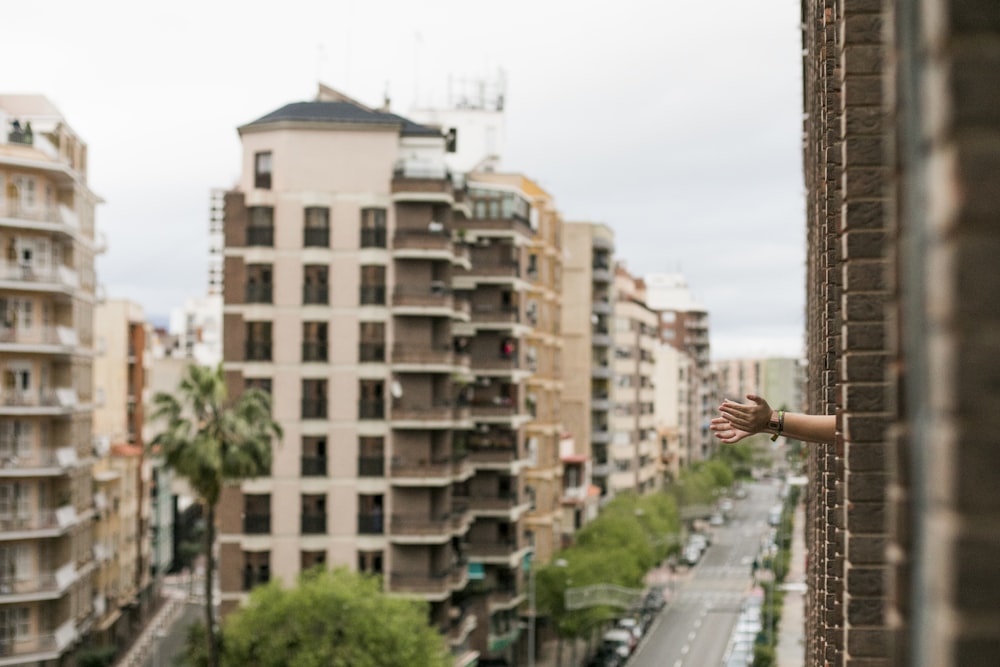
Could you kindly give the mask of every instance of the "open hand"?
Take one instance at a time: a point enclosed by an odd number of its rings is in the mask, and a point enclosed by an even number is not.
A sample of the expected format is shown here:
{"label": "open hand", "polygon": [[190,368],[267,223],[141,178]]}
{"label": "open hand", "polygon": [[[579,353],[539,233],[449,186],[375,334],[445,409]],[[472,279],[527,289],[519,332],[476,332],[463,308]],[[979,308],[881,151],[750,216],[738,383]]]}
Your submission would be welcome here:
{"label": "open hand", "polygon": [[734,402],[726,399],[719,408],[722,415],[731,425],[737,429],[745,431],[751,435],[765,431],[772,414],[772,409],[764,398],[753,394],[747,394],[747,398],[750,402],[746,404]]}
{"label": "open hand", "polygon": [[710,424],[710,428],[714,433],[715,437],[724,443],[731,444],[736,443],[752,434],[748,432],[737,428],[724,417],[716,417],[711,420]]}

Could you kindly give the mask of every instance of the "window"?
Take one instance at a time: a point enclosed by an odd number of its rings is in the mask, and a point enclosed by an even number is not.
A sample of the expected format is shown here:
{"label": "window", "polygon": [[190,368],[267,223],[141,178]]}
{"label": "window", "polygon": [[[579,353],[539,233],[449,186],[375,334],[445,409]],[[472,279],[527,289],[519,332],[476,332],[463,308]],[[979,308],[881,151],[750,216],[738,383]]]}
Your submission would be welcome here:
{"label": "window", "polygon": [[327,328],[328,326],[326,322],[303,322],[302,362],[324,362],[328,360]]}
{"label": "window", "polygon": [[359,439],[359,450],[358,473],[359,477],[380,477],[384,476],[384,438],[381,436],[361,436]]}
{"label": "window", "polygon": [[364,208],[361,212],[361,248],[372,247],[385,248],[387,235],[386,230],[386,209],[382,208]]}
{"label": "window", "polygon": [[360,362],[385,362],[385,324],[382,322],[362,322],[360,325],[360,334],[359,338],[360,342],[359,357]]}
{"label": "window", "polygon": [[361,380],[360,385],[360,392],[359,419],[373,419],[380,420],[384,419],[385,408],[384,393],[384,388],[385,382],[382,380]]}
{"label": "window", "polygon": [[258,377],[256,378],[244,378],[244,390],[257,389],[271,395],[272,393],[272,378],[267,378]]}
{"label": "window", "polygon": [[366,265],[361,267],[361,280],[360,305],[385,305],[386,301],[386,267],[382,265]]}
{"label": "window", "polygon": [[310,476],[327,476],[327,441],[325,437],[317,436],[303,436],[301,444],[302,453],[301,458],[301,474],[303,477]]}
{"label": "window", "polygon": [[248,225],[246,229],[246,246],[252,246],[274,247],[274,212],[273,207],[267,206],[248,207]]}
{"label": "window", "polygon": [[272,347],[272,322],[257,321],[257,322],[246,322],[246,341],[245,360],[250,361],[271,361],[272,357],[271,349]]}
{"label": "window", "polygon": [[302,379],[302,396],[301,415],[303,419],[325,419],[327,416],[327,384],[326,380],[318,379]]}
{"label": "window", "polygon": [[328,268],[326,265],[305,265],[304,270],[303,304],[317,304],[324,305],[329,303]]}
{"label": "window", "polygon": [[247,534],[267,534],[271,532],[271,494],[247,494],[242,497],[244,502],[243,515],[243,532]]}
{"label": "window", "polygon": [[269,304],[273,302],[272,264],[248,264],[246,268],[246,303],[264,303]]}
{"label": "window", "polygon": [[325,207],[307,207],[304,211],[304,246],[309,247],[329,247],[330,239],[329,235],[330,231],[330,225],[329,208]]}
{"label": "window", "polygon": [[254,187],[261,189],[271,189],[272,183],[272,153],[268,151],[266,152],[259,152],[255,153],[255,164],[254,168],[255,178]]}

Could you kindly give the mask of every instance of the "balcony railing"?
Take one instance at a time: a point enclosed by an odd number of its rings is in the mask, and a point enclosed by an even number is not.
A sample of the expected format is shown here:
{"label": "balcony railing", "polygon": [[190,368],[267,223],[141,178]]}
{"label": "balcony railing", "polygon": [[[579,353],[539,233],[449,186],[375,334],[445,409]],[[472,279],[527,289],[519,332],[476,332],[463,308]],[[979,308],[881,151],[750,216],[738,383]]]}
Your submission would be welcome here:
{"label": "balcony railing", "polygon": [[327,457],[323,456],[308,456],[304,455],[300,457],[301,473],[302,477],[311,476],[327,476]]}
{"label": "balcony railing", "polygon": [[469,542],[468,547],[468,553],[471,558],[494,557],[506,557],[518,550],[518,544],[516,540],[510,539],[498,540]]}
{"label": "balcony railing", "polygon": [[412,513],[408,514],[392,514],[391,534],[404,536],[411,535],[443,534],[450,531],[451,524],[449,514],[443,513],[433,515]]}
{"label": "balcony railing", "polygon": [[450,571],[446,569],[428,573],[406,572],[391,572],[390,577],[390,586],[393,592],[401,593],[432,594],[446,593],[449,589],[450,579]]}
{"label": "balcony railing", "polygon": [[274,243],[274,226],[255,226],[251,225],[246,227],[246,246],[256,246],[273,247]]}
{"label": "balcony railing", "polygon": [[301,415],[303,419],[325,419],[327,416],[327,399],[325,398],[307,399],[302,399],[301,404]]}
{"label": "balcony railing", "polygon": [[358,534],[384,534],[384,518],[382,514],[377,512],[372,512],[368,513],[358,513]]}
{"label": "balcony railing", "polygon": [[302,362],[326,362],[328,359],[328,345],[326,341],[306,341],[302,343]]}
{"label": "balcony railing", "polygon": [[243,575],[243,590],[248,591],[257,586],[268,583],[270,579],[270,574],[269,569],[260,569],[256,570],[244,570]]}
{"label": "balcony railing", "polygon": [[359,346],[359,362],[385,362],[385,346],[384,342],[362,342]]}
{"label": "balcony railing", "polygon": [[301,515],[301,534],[325,534],[327,531],[327,513],[305,513]]}
{"label": "balcony railing", "polygon": [[5,263],[0,263],[0,280],[45,284],[53,284],[76,289],[80,287],[80,281],[79,274],[72,268],[64,265],[52,266],[38,266],[31,264]]}
{"label": "balcony railing", "polygon": [[271,514],[248,514],[243,515],[243,532],[247,534],[269,534],[271,531]]}
{"label": "balcony railing", "polygon": [[318,284],[320,285],[310,285],[308,284],[303,286],[303,304],[314,304],[325,305],[329,303],[329,289],[328,285]]}
{"label": "balcony railing", "polygon": [[378,399],[362,399],[359,403],[359,419],[374,420],[381,420],[385,418],[385,401]]}
{"label": "balcony railing", "polygon": [[385,285],[377,285],[373,286],[361,286],[359,297],[361,305],[386,305],[386,289]]}
{"label": "balcony railing", "polygon": [[429,459],[413,459],[401,458],[393,460],[391,470],[394,478],[450,477],[452,470],[452,462],[450,457],[436,457]]}
{"label": "balcony railing", "polygon": [[428,344],[400,344],[393,347],[393,363],[402,364],[451,364],[454,352],[451,345],[447,344],[432,345]]}
{"label": "balcony railing", "polygon": [[383,457],[358,457],[358,473],[359,477],[383,477],[385,472],[385,462]]}
{"label": "balcony railing", "polygon": [[273,300],[273,285],[268,283],[263,284],[253,283],[248,283],[246,286],[245,299],[246,303],[261,303],[270,304]]}
{"label": "balcony railing", "polygon": [[248,341],[245,346],[245,361],[272,361],[272,345],[271,341]]}
{"label": "balcony railing", "polygon": [[304,247],[329,247],[330,232],[329,228],[311,227],[306,227],[304,230]]}
{"label": "balcony railing", "polygon": [[360,244],[361,248],[387,248],[387,230],[383,228],[363,228],[361,231],[361,237]]}

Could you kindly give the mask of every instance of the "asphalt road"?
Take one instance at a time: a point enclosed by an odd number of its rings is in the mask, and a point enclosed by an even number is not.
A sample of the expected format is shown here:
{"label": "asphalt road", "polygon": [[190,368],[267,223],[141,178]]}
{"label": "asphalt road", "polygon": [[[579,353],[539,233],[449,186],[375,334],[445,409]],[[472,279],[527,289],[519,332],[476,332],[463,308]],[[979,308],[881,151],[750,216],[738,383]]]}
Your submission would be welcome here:
{"label": "asphalt road", "polygon": [[745,485],[749,495],[743,500],[736,500],[727,525],[713,528],[714,537],[698,564],[675,578],[669,604],[656,620],[628,662],[628,667],[710,667],[721,665],[726,648],[739,614],[741,603],[751,590],[753,559],[768,532],[767,517],[769,508],[778,502],[778,485],[764,482]]}

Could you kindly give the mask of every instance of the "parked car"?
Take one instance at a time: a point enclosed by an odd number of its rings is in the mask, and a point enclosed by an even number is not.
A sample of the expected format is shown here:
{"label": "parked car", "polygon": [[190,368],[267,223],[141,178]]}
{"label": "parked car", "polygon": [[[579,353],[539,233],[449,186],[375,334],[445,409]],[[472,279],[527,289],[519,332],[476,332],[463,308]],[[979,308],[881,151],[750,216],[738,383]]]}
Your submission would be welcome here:
{"label": "parked car", "polygon": [[725,519],[721,513],[714,513],[710,518],[709,522],[711,526],[723,526],[725,523]]}
{"label": "parked car", "polygon": [[620,628],[615,628],[605,632],[602,638],[602,648],[608,649],[626,657],[630,655],[636,644],[637,640],[632,633],[628,630]]}
{"label": "parked car", "polygon": [[617,627],[627,630],[632,633],[637,644],[641,639],[645,631],[645,626],[640,621],[640,620],[633,617],[624,617],[618,620]]}

